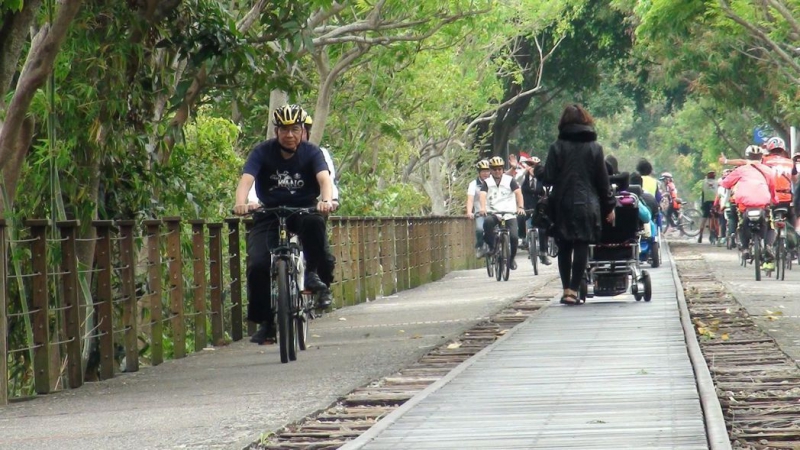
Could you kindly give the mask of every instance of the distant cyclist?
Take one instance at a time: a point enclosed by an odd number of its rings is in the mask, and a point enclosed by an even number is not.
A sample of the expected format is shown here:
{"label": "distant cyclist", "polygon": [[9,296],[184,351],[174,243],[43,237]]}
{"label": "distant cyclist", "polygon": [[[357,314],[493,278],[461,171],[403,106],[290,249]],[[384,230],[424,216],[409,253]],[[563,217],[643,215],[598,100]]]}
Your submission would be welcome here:
{"label": "distant cyclist", "polygon": [[[701,201],[702,219],[700,225],[700,233],[697,242],[702,243],[703,234],[707,225],[712,219],[714,201],[717,195],[718,185],[716,178],[716,172],[712,170],[706,173],[706,177],[702,184],[701,195]],[[717,232],[709,230],[709,240],[713,243],[719,237],[714,234]]]}
{"label": "distant cyclist", "polygon": [[[739,212],[740,246],[746,259],[750,257],[749,251],[750,235],[749,227],[745,226],[743,214],[748,208],[756,208],[765,210],[765,214],[769,212],[769,207],[776,199],[774,174],[768,166],[760,163],[763,151],[760,147],[753,145],[747,147],[745,153],[749,163],[738,167],[722,180],[721,186],[726,189],[736,190],[736,204]],[[772,253],[769,246],[765,246],[764,269],[774,268]],[[766,238],[766,226],[762,230],[762,238]]]}
{"label": "distant cyclist", "polygon": [[660,177],[664,187],[662,197],[662,202],[667,202],[666,214],[667,224],[671,225],[675,224],[680,210],[680,203],[677,188],[670,172],[663,172]]}
{"label": "distant cyclist", "polygon": [[486,216],[484,224],[484,240],[492,253],[495,249],[495,241],[494,228],[499,224],[498,213],[504,213],[503,218],[507,221],[511,243],[511,251],[509,263],[509,268],[513,270],[517,268],[515,260],[518,244],[518,230],[516,220],[516,214],[524,214],[524,204],[520,187],[513,177],[504,173],[504,159],[496,155],[489,160],[490,172],[490,177],[484,180],[481,187],[480,201],[481,203],[480,214]]}
{"label": "distant cyclist", "polygon": [[484,232],[483,227],[485,218],[479,214],[480,210],[480,196],[481,186],[484,180],[490,176],[490,168],[488,159],[482,159],[475,165],[478,172],[477,177],[470,182],[468,186],[467,193],[466,208],[468,217],[475,220],[475,232],[476,240],[475,244],[476,252],[476,258],[482,258],[486,253],[486,248],[483,237]]}

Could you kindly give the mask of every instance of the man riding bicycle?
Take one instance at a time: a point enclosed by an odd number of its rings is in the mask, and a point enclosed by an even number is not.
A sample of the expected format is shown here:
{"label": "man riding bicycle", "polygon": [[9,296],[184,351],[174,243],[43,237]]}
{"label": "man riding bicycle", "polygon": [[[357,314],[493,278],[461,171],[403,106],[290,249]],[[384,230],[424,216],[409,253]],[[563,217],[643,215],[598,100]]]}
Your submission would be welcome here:
{"label": "man riding bicycle", "polygon": [[[534,169],[541,164],[539,157],[534,156],[531,158],[523,158],[521,161],[525,170],[517,177],[517,181],[521,188],[525,209],[534,212],[530,213],[526,219],[526,224],[528,229],[533,228],[540,218],[535,216],[540,199],[546,197],[546,192],[544,184],[534,176]],[[548,236],[546,228],[538,228],[539,242],[539,259],[542,264],[547,265],[552,264],[547,255]]]}
{"label": "man riding bicycle", "polygon": [[491,252],[495,252],[495,239],[494,228],[500,223],[497,214],[501,212],[510,214],[504,214],[503,218],[509,222],[508,226],[511,243],[511,248],[509,264],[509,269],[516,270],[515,257],[518,245],[518,228],[516,222],[516,215],[510,212],[514,211],[518,214],[525,214],[522,194],[519,186],[512,176],[504,173],[504,159],[496,155],[489,160],[490,172],[491,176],[484,180],[481,187],[480,202],[480,214],[486,217],[484,224],[484,239]]}
{"label": "man riding bicycle", "polygon": [[[320,278],[319,272],[330,279],[332,268],[326,256],[327,237],[325,220],[322,215],[332,211],[332,184],[327,164],[319,147],[303,140],[304,124],[303,109],[296,105],[285,105],[276,109],[272,115],[276,136],[255,146],[248,157],[236,190],[234,212],[239,216],[256,209],[260,205],[247,202],[248,192],[254,182],[260,203],[267,208],[281,206],[303,208],[317,208],[317,214],[294,214],[287,219],[288,229],[297,235],[302,243],[306,261],[305,278],[305,287],[319,294],[319,307],[327,307],[330,303],[330,289]],[[273,216],[256,216],[247,242],[248,262],[247,266],[248,310],[247,319],[259,324],[259,328],[250,341],[261,344],[275,339],[274,316],[271,306],[271,251],[278,243],[278,218]]]}

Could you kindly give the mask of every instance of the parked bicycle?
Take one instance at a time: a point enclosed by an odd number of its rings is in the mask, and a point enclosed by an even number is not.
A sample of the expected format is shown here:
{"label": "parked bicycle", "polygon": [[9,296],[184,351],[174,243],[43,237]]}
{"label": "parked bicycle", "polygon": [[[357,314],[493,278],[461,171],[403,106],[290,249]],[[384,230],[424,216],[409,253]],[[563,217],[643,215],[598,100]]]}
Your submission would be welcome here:
{"label": "parked bicycle", "polygon": [[300,208],[280,206],[271,208],[260,208],[251,212],[253,216],[272,215],[278,217],[278,245],[271,250],[271,306],[275,314],[276,326],[281,362],[286,363],[297,359],[298,350],[307,349],[308,328],[310,320],[315,317],[315,301],[312,293],[304,289],[304,264],[301,245],[297,239],[293,239],[287,227],[287,219],[295,214],[306,214],[316,212],[316,208]]}
{"label": "parked bicycle", "polygon": [[700,224],[702,220],[702,214],[697,209],[685,207],[687,201],[679,200],[681,208],[671,212],[670,214],[666,214],[666,220],[662,220],[662,234],[667,232],[670,227],[678,230],[683,235],[690,237],[695,237],[699,235],[700,231]]}

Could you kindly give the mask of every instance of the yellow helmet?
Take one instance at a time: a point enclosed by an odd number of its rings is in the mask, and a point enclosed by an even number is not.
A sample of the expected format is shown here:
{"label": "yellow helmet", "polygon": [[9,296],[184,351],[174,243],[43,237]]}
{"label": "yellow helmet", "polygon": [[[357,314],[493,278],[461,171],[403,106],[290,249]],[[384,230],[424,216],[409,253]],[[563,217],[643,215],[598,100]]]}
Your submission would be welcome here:
{"label": "yellow helmet", "polygon": [[491,158],[490,158],[488,162],[490,167],[504,167],[504,161],[502,157],[496,156]]}
{"label": "yellow helmet", "polygon": [[487,170],[490,168],[489,164],[489,160],[485,159],[481,159],[476,165],[476,167],[479,171],[482,170]]}
{"label": "yellow helmet", "polygon": [[304,124],[306,127],[310,127],[313,125],[313,121],[311,116],[310,115],[306,113],[304,119]]}
{"label": "yellow helmet", "polygon": [[273,124],[276,126],[289,126],[297,124],[303,124],[305,119],[306,113],[299,105],[294,104],[277,107],[273,113]]}

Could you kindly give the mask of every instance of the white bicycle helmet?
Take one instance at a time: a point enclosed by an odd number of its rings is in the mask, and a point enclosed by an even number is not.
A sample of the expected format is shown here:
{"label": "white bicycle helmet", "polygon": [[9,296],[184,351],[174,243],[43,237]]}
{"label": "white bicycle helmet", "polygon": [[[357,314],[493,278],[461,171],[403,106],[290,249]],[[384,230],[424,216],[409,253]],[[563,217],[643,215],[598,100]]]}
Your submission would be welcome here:
{"label": "white bicycle helmet", "polygon": [[764,151],[760,146],[754,145],[749,145],[745,150],[745,157],[749,159],[750,159],[754,158],[757,154],[759,156],[763,156],[764,152]]}

